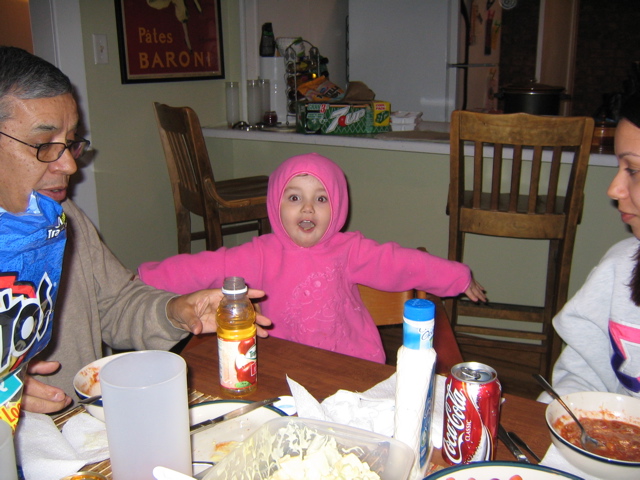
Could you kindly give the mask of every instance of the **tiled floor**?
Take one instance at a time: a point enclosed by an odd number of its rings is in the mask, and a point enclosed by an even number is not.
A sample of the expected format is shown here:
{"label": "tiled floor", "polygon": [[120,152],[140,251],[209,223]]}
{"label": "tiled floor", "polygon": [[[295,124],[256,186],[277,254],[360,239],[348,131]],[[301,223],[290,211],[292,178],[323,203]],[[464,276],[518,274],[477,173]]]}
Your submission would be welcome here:
{"label": "tiled floor", "polygon": [[[491,360],[485,360],[476,354],[473,358],[466,357],[466,359],[482,362],[496,368],[504,392],[529,398],[534,399],[542,392],[541,388],[528,372],[506,366],[499,366],[492,364]],[[395,366],[397,351],[402,342],[402,325],[393,325],[379,328],[387,357],[387,364]]]}

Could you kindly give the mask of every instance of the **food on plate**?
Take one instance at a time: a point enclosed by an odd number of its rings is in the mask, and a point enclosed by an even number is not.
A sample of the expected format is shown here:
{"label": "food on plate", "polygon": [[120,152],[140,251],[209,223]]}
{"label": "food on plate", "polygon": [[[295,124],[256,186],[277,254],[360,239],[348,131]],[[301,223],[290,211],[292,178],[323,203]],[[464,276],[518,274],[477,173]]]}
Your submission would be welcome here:
{"label": "food on plate", "polygon": [[[347,447],[340,445],[334,436],[323,434],[301,423],[289,422],[285,425],[274,430],[270,442],[261,442],[253,436],[241,443],[234,454],[241,452],[250,457],[257,457],[263,459],[253,464],[244,463],[244,478],[263,478],[267,480],[291,480],[308,479],[339,480],[343,479],[380,480],[380,476],[372,470],[367,462],[361,460],[365,454],[364,449],[359,447]],[[223,478],[227,475],[235,475],[237,464],[221,462],[218,466],[217,478]]]}
{"label": "food on plate", "polygon": [[366,462],[362,462],[354,453],[341,454],[338,449],[334,438],[325,443],[311,447],[307,451],[295,456],[286,455],[277,461],[277,470],[270,476],[268,480],[296,480],[304,478],[314,478],[330,480],[335,479],[345,479],[380,480],[380,478],[376,473],[371,471],[369,466]]}
{"label": "food on plate", "polygon": [[[640,462],[640,426],[629,423],[611,419],[582,418],[581,421],[588,433],[603,445],[589,451],[595,454],[608,458],[625,461]],[[561,417],[553,425],[563,438],[577,447],[582,448],[580,440],[581,431],[575,422],[571,421],[566,417]]]}
{"label": "food on plate", "polygon": [[235,448],[240,442],[236,441],[227,441],[223,442],[213,442],[213,451],[210,460],[214,462],[218,462],[225,456]]}
{"label": "food on plate", "polygon": [[87,382],[82,384],[79,388],[81,391],[86,393],[90,396],[96,395],[100,393],[100,389],[99,376],[100,367],[93,366],[87,368],[82,373],[83,379]]}

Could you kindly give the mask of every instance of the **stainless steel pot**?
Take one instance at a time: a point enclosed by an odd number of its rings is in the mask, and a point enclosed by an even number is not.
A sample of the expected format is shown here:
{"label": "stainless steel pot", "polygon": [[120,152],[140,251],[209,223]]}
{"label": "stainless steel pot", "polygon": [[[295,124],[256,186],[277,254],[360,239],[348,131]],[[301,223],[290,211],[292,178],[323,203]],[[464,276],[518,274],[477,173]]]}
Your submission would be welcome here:
{"label": "stainless steel pot", "polygon": [[564,87],[558,86],[551,86],[533,82],[521,85],[510,85],[502,87],[499,93],[495,95],[498,99],[504,101],[503,113],[513,113],[522,112],[539,115],[560,115],[560,101],[571,99],[569,95],[563,94]]}

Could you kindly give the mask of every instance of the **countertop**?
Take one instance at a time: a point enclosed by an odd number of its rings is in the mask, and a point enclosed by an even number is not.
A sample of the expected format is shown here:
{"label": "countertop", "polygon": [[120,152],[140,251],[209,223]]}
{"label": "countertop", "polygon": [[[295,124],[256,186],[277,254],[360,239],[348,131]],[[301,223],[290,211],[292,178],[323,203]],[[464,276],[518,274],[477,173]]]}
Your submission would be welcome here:
{"label": "countertop", "polygon": [[[293,143],[358,148],[449,155],[449,147],[448,123],[429,122],[428,130],[423,130],[388,132],[368,135],[356,135],[352,136],[336,135],[302,134],[289,127],[267,130],[253,130],[249,131],[231,129],[225,126],[206,126],[202,128],[204,136],[210,138],[256,141]],[[606,153],[596,153],[592,152],[590,158],[590,165],[597,166],[617,167],[617,161],[614,154]],[[485,156],[492,156],[492,147],[485,147]],[[567,162],[571,161],[568,156]]]}

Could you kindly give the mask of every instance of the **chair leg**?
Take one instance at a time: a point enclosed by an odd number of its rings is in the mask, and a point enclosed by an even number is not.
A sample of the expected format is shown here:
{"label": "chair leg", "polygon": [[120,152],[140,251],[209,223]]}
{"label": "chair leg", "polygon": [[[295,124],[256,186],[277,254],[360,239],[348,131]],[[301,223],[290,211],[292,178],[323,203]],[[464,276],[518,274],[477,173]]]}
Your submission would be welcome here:
{"label": "chair leg", "polygon": [[221,225],[218,217],[214,218],[204,218],[206,237],[206,249],[212,251],[216,250],[223,246],[223,238]]}
{"label": "chair leg", "polygon": [[191,253],[191,219],[189,211],[184,208],[176,208],[177,237],[178,245],[178,253]]}
{"label": "chair leg", "polygon": [[258,234],[261,235],[271,233],[271,228],[270,223],[268,218],[264,218],[259,220],[258,229]]}

